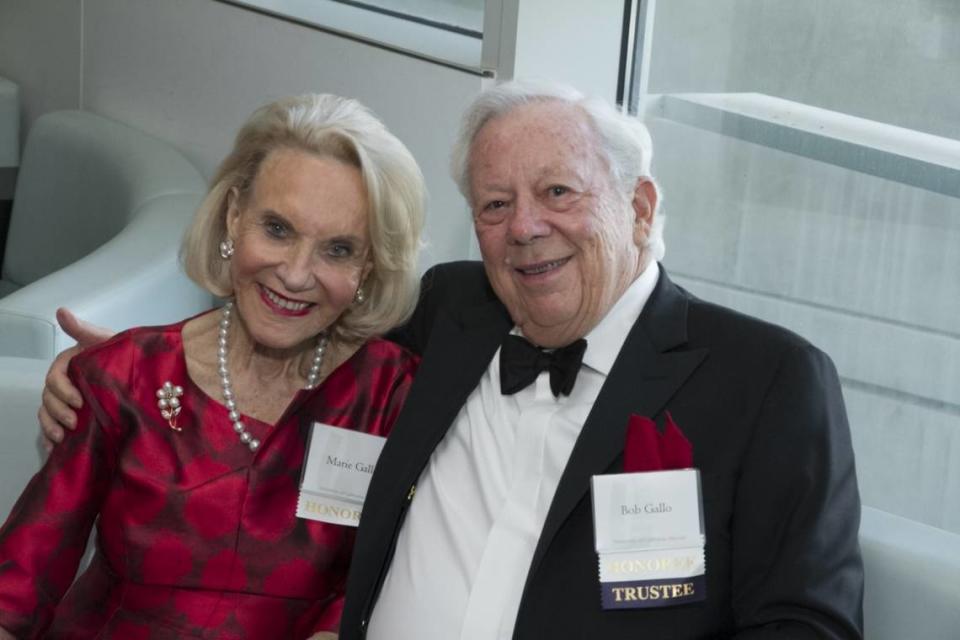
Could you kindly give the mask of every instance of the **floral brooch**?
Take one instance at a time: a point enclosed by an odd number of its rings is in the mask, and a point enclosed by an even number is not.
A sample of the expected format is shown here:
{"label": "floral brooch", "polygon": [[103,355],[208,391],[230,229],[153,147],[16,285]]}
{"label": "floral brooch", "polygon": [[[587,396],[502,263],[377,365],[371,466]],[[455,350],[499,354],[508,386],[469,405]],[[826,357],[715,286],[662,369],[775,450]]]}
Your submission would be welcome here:
{"label": "floral brooch", "polygon": [[177,418],[181,411],[181,405],[180,398],[183,394],[183,387],[173,384],[169,381],[167,381],[155,392],[158,399],[157,405],[160,410],[161,416],[166,419],[170,428],[175,431],[180,432],[182,427],[177,426]]}

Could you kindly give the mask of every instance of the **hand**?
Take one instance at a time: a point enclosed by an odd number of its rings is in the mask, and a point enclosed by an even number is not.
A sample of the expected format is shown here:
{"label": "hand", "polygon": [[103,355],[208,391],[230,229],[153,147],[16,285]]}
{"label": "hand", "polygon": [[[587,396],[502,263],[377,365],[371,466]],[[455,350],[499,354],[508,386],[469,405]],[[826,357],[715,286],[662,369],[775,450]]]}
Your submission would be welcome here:
{"label": "hand", "polygon": [[[310,637],[308,640],[337,640],[338,636],[337,634],[330,632],[319,632]],[[1,636],[0,640],[2,640]]]}
{"label": "hand", "polygon": [[0,640],[17,640],[16,637],[1,627],[0,628]]}
{"label": "hand", "polygon": [[67,376],[67,366],[71,358],[86,348],[108,339],[113,334],[110,330],[90,324],[79,319],[66,309],[60,308],[56,312],[57,321],[66,334],[76,340],[78,344],[60,353],[53,362],[47,374],[42,395],[42,405],[38,413],[44,447],[49,451],[54,445],[62,440],[66,429],[76,429],[76,410],[82,407],[83,402],[80,393],[72,384]]}

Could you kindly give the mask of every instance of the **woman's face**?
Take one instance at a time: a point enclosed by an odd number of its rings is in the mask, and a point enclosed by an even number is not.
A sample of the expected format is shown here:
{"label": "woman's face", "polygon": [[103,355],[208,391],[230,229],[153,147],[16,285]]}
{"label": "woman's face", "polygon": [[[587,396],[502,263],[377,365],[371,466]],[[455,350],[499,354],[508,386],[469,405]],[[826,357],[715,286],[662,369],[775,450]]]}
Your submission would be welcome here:
{"label": "woman's face", "polygon": [[334,159],[295,149],[279,149],[271,152],[263,161],[246,198],[242,202],[235,192],[229,198],[226,229],[235,246],[230,272],[238,314],[253,340],[263,347],[282,350],[299,347],[333,324],[352,303],[357,289],[371,269],[366,193],[360,172],[357,168]]}

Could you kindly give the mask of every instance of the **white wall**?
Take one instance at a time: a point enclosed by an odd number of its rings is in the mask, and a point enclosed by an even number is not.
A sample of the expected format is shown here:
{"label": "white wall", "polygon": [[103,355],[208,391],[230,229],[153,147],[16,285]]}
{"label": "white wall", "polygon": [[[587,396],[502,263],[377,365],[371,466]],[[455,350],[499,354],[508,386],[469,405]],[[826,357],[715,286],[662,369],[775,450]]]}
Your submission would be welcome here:
{"label": "white wall", "polygon": [[81,0],[0,0],[0,74],[20,85],[22,122],[20,135],[25,135],[28,125],[40,114],[53,110],[78,108],[81,103]]}
{"label": "white wall", "polygon": [[24,94],[25,130],[37,116],[49,110],[80,107],[132,125],[173,143],[208,176],[229,148],[233,132],[255,107],[281,95],[309,91],[332,92],[357,98],[372,108],[409,147],[422,166],[430,193],[426,250],[421,265],[467,256],[473,235],[464,203],[447,175],[448,154],[463,108],[481,88],[480,77],[209,0],[4,0],[0,4],[0,74],[19,83]]}
{"label": "white wall", "polygon": [[[77,108],[80,103],[81,58],[80,53],[80,0],[0,0],[0,75],[17,83],[20,89],[21,109],[20,133],[21,143],[26,134],[26,125],[46,111],[68,108]],[[15,168],[0,168],[0,200],[12,200],[17,172]],[[5,216],[0,216],[0,225],[4,222]]]}

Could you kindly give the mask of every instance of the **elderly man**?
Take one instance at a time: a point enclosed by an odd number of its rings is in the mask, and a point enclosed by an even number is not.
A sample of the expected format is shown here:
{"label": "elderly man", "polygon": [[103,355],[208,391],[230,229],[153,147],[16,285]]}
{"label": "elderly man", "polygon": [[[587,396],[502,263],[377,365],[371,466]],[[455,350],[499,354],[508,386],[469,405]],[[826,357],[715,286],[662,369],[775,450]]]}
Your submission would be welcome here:
{"label": "elderly man", "polygon": [[[649,176],[651,145],[643,124],[565,88],[505,84],[482,94],[467,112],[454,159],[454,173],[471,207],[483,262],[439,265],[424,277],[421,305],[399,339],[424,355],[410,398],[382,454],[368,492],[350,574],[340,638],[754,638],[857,638],[861,636],[862,567],[857,542],[859,503],[850,438],[836,372],[826,355],[787,331],[696,299],[672,283],[656,261],[663,253],[655,185]],[[638,415],[665,422],[667,414],[692,446],[693,465],[700,470],[705,537],[705,598],[680,604],[665,597],[653,606],[603,608],[590,488],[592,476],[623,472],[628,420]],[[535,355],[547,369],[525,386],[513,372],[512,354],[521,337],[552,355]],[[575,381],[561,374],[562,363],[583,353]]]}
{"label": "elderly man", "polygon": [[[483,93],[468,110],[454,158],[454,173],[471,208],[484,263],[440,264],[424,276],[422,299],[412,320],[393,337],[424,356],[411,396],[382,452],[367,494],[356,542],[340,635],[341,639],[646,638],[861,638],[862,567],[858,547],[859,502],[849,432],[836,372],[828,358],[804,340],[779,328],[697,299],[673,284],[656,261],[663,255],[657,188],[650,177],[651,139],[642,124],[570,89],[510,83]],[[665,490],[649,478],[667,475],[635,464],[668,439],[673,467],[696,467],[698,490],[669,494],[677,501],[622,506],[622,515],[671,510],[693,514],[702,531],[701,564],[684,565],[683,579],[672,582],[663,546],[650,551],[642,535],[619,548],[618,566],[638,569],[632,582],[603,582],[600,542],[619,513],[604,513],[597,492],[610,477],[626,492]]]}

